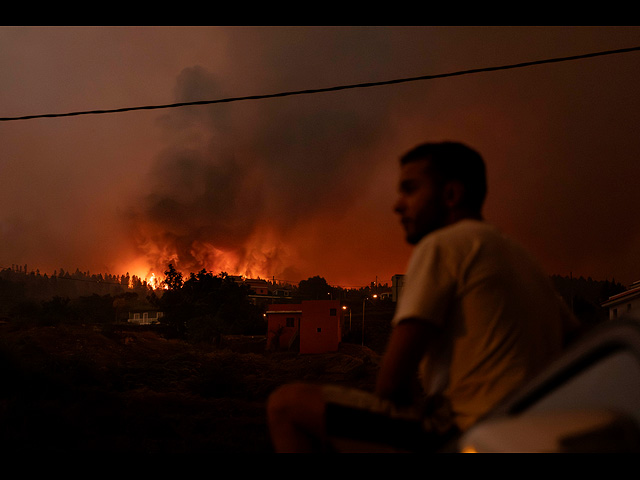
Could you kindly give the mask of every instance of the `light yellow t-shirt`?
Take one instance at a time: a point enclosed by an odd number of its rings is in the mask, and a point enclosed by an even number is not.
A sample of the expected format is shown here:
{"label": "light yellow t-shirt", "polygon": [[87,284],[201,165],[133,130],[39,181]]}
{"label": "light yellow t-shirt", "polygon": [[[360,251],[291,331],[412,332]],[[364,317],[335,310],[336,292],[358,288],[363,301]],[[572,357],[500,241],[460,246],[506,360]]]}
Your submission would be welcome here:
{"label": "light yellow t-shirt", "polygon": [[453,422],[464,431],[507,395],[538,373],[562,351],[564,331],[575,322],[566,306],[554,291],[549,278],[520,246],[505,237],[492,225],[476,220],[463,220],[427,235],[417,244],[411,258],[393,321],[396,324],[410,318],[432,323],[442,328],[442,336],[425,355],[419,368],[422,384],[428,396],[439,394],[444,397],[451,409]]}

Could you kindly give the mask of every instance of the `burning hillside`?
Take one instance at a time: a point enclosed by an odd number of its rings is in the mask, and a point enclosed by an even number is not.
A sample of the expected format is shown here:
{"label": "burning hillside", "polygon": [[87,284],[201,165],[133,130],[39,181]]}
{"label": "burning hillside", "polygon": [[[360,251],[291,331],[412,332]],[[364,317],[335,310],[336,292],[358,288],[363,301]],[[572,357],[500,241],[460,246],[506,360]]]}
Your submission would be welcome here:
{"label": "burning hillside", "polygon": [[[365,152],[375,138],[375,123],[368,122],[370,113],[345,115],[344,109],[328,110],[322,102],[308,100],[304,103],[280,103],[277,110],[268,104],[253,105],[256,111],[252,121],[246,122],[247,113],[237,106],[233,110],[220,105],[175,110],[160,119],[168,145],[154,161],[137,203],[125,215],[142,266],[136,271],[159,272],[170,263],[183,272],[207,271],[266,278],[276,277],[296,281],[320,272],[307,270],[303,260],[309,260],[309,241],[315,242],[314,260],[325,255],[321,249],[324,240],[315,233],[321,230],[328,239],[332,234],[330,226],[357,197],[360,183],[349,182],[359,166],[367,161]],[[221,95],[216,77],[202,68],[186,68],[177,79],[176,101],[188,101],[198,98],[212,98]],[[335,137],[335,143],[318,145],[316,138],[327,135]],[[367,175],[366,170],[358,173],[359,180]]]}

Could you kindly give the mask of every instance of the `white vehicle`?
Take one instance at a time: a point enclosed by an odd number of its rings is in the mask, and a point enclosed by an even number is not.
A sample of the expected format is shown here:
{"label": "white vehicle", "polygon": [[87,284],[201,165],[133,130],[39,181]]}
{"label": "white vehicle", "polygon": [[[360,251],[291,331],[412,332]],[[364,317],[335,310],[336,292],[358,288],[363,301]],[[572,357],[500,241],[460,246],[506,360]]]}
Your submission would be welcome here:
{"label": "white vehicle", "polygon": [[592,453],[601,452],[640,453],[640,321],[627,318],[610,321],[596,328],[573,346],[542,374],[496,408],[459,438],[448,451],[463,452],[529,453],[540,452]]}

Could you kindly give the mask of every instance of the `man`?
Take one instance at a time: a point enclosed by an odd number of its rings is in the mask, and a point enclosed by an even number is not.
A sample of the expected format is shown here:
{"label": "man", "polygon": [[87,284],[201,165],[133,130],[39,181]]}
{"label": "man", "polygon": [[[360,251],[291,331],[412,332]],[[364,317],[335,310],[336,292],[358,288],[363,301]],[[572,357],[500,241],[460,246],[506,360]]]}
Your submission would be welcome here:
{"label": "man", "polygon": [[[576,323],[552,288],[549,279],[522,249],[483,220],[482,209],[486,193],[485,165],[479,153],[459,143],[444,142],[419,145],[402,157],[398,199],[395,209],[405,230],[407,241],[415,246],[405,277],[405,282],[393,320],[393,329],[381,365],[375,392],[371,393],[333,386],[295,384],[282,387],[270,397],[267,408],[270,431],[276,451],[328,451],[337,438],[389,445],[402,451],[436,451],[449,440],[467,429],[501,400],[538,373],[562,351],[565,335]],[[416,396],[414,387],[418,376],[425,395]]]}

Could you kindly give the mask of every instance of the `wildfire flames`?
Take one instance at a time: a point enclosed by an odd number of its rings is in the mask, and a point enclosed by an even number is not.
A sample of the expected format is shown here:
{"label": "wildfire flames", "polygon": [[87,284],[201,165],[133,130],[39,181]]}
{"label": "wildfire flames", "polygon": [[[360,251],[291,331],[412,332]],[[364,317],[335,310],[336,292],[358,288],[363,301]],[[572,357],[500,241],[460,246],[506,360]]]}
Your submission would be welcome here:
{"label": "wildfire flames", "polygon": [[[253,278],[276,278],[294,282],[318,273],[306,269],[310,256],[323,257],[317,233],[335,238],[334,225],[322,231],[318,228],[331,224],[357,196],[359,185],[366,185],[367,168],[363,172],[360,166],[368,162],[373,139],[377,138],[376,122],[368,121],[382,113],[382,105],[345,122],[342,111],[324,111],[324,103],[310,99],[283,109],[269,104],[255,104],[250,123],[244,115],[240,122],[234,115],[239,109],[225,109],[223,105],[172,111],[162,118],[168,144],[156,157],[137,199],[126,213],[129,233],[135,250],[136,270],[149,282],[153,271],[159,277],[171,263],[183,275],[204,270],[217,274],[221,272]],[[199,67],[185,69],[179,77],[176,89],[177,100],[186,101],[195,96],[217,96],[217,80],[215,75]],[[330,144],[315,149],[317,138],[325,136],[335,138]],[[312,242],[315,249],[310,255]]]}
{"label": "wildfire flames", "polygon": [[154,273],[151,273],[151,276],[147,279],[146,280],[148,285],[155,290],[156,289],[160,288],[161,284],[161,281],[158,281]]}
{"label": "wildfire flames", "polygon": [[237,248],[223,249],[206,240],[196,238],[187,243],[184,238],[173,238],[165,233],[150,235],[148,229],[146,236],[141,236],[137,248],[140,255],[135,261],[129,263],[127,270],[141,279],[154,289],[160,288],[169,263],[185,276],[203,270],[216,274],[223,272],[248,278],[265,278],[280,277],[286,270],[286,260],[291,261],[291,255],[286,254],[287,248],[274,240],[273,234],[264,229],[259,229]]}

